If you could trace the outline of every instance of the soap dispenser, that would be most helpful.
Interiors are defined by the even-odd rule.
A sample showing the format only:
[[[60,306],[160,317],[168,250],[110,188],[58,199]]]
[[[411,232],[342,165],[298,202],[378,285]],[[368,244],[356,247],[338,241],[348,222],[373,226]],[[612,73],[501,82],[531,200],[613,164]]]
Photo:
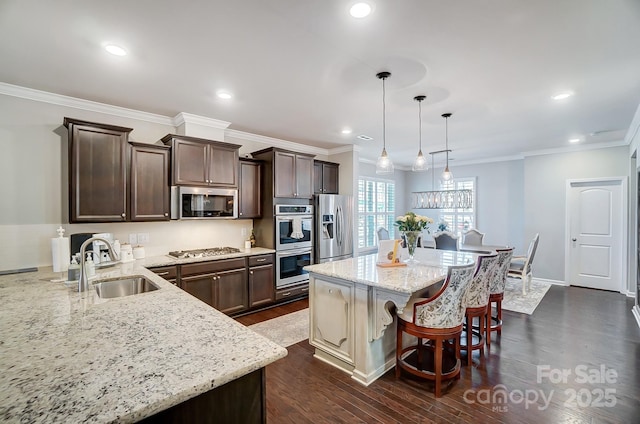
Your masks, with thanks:
[[[95,276],[95,265],[92,259],[93,254],[90,251],[88,254],[87,252],[87,257],[85,263],[85,271],[87,278],[91,278]]]
[[[68,281],[78,281],[80,268],[75,256],[76,255],[74,255],[71,260],[70,264],[68,268]]]

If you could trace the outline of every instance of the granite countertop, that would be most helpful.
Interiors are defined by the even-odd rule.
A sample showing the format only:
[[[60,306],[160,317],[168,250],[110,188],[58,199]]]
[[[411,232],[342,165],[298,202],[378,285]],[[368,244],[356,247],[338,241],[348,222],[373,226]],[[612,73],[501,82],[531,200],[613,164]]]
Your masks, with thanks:
[[[129,275],[143,275],[158,285],[160,290],[136,295],[106,300],[98,298],[94,290],[84,293],[77,293],[77,283],[68,287],[65,283],[49,281],[60,275],[48,268],[35,272],[13,275],[0,276],[0,392],[0,422],[135,422],[263,367],[287,355],[286,350],[174,286],[145,268],[148,264],[167,265],[184,262],[166,257],[167,263],[159,256],[100,270],[92,281]],[[253,248],[248,254],[264,253]]]
[[[448,266],[473,262],[478,255],[470,252],[459,252],[430,249],[416,249],[415,257],[419,262],[414,265],[388,268],[377,266],[377,254],[370,254],[348,259],[306,266],[304,269],[311,273],[319,274],[378,288],[409,294],[413,293],[442,281],[446,276]],[[406,249],[403,249],[404,256],[406,257]]]

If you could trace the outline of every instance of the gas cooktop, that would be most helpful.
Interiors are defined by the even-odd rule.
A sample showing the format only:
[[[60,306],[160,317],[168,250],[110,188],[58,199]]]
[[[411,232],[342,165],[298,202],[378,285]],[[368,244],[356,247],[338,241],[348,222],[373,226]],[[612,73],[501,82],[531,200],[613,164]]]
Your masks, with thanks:
[[[168,255],[179,259],[186,258],[197,258],[213,256],[217,256],[240,252],[240,249],[231,247],[213,247],[215,248],[210,248],[179,251],[173,251],[168,253]]]

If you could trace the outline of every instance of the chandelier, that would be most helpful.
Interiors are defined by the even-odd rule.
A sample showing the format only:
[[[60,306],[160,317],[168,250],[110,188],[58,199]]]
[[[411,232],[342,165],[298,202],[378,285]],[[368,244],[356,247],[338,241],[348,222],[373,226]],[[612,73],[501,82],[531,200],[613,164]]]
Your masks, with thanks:
[[[448,147],[448,126],[447,124],[445,139],[446,141],[445,150],[430,152],[432,164],[431,169],[432,179],[432,191],[412,192],[412,209],[467,209],[472,207],[473,201],[473,194],[472,190],[464,189],[438,190],[433,190],[435,186],[434,181],[434,154],[446,153],[446,163],[442,178],[445,183],[452,182],[452,176],[448,166],[450,149]],[[442,115],[446,122],[451,115],[450,112]]]

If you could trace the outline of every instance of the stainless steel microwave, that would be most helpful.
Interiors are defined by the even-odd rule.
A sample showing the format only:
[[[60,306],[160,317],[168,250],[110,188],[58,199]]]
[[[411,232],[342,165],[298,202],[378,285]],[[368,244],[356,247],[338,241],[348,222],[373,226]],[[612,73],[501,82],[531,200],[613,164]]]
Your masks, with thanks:
[[[178,186],[171,187],[171,219],[236,219],[238,216],[238,191],[235,189],[225,189],[202,187]]]

